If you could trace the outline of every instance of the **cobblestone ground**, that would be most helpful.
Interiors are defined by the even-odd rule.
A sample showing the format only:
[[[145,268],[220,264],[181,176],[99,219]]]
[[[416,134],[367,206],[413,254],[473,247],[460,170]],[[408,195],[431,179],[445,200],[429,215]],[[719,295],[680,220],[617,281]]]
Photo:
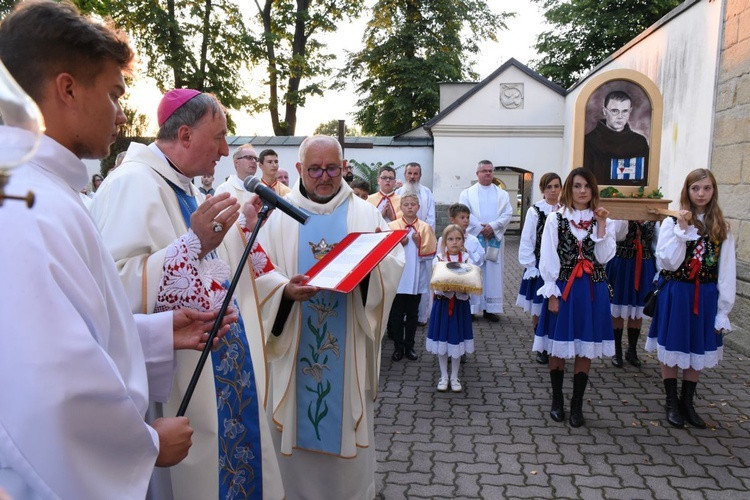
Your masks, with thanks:
[[[383,349],[379,399],[375,408],[375,431],[378,462],[377,483],[380,499],[420,498],[486,498],[729,499],[750,499],[750,362],[739,352],[727,347],[720,367],[703,372],[698,389],[697,410],[710,426],[707,430],[672,428],[666,423],[659,366],[656,356],[639,351],[643,367],[615,369],[608,360],[594,360],[584,402],[585,427],[574,429],[565,423],[556,423],[549,417],[550,395],[548,369],[536,363],[530,351],[533,335],[530,318],[514,305],[522,273],[517,261],[518,236],[509,236],[505,253],[505,313],[495,325],[482,319],[474,323],[476,351],[462,367],[463,394],[438,393],[435,388],[439,372],[436,358],[424,351],[425,327],[417,332],[418,361],[391,362],[392,344],[387,340]],[[564,388],[568,413],[572,384],[572,362],[568,363]]]

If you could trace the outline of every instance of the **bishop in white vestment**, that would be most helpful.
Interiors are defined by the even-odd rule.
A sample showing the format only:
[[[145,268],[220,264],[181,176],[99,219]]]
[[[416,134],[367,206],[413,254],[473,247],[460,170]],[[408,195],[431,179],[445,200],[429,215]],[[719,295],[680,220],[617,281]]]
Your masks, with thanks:
[[[155,143],[148,146],[132,142],[122,166],[112,173],[100,190],[91,211],[116,262],[133,311],[147,313],[168,308],[172,301],[181,301],[183,305],[199,309],[216,310],[224,296],[193,294],[196,272],[200,281],[217,284],[227,281],[235,270],[245,245],[245,234],[238,224],[230,228],[216,252],[218,259],[198,261],[199,241],[188,227],[185,201],[193,197],[198,207],[205,199],[190,179],[171,167],[165,155]],[[217,376],[226,377],[238,369],[237,363],[243,348],[230,345],[222,356],[225,362],[212,368],[210,361],[206,364],[187,412],[195,431],[192,450],[183,462],[169,470],[174,499],[205,500],[218,497],[221,487],[252,498],[282,498],[284,493],[266,416],[267,391],[265,334],[260,315],[273,315],[288,279],[273,271],[262,273],[269,263],[262,252],[253,252],[235,293],[254,373],[241,380],[242,387],[253,385],[256,393],[246,401],[256,409],[252,415],[257,435],[250,432],[252,422],[229,418],[219,421],[216,413],[228,403],[224,388],[233,387],[234,381],[217,387]],[[176,355],[177,371],[171,398],[163,409],[164,415],[175,415],[201,353],[183,351]],[[227,485],[220,482],[220,469],[224,469],[230,454],[238,458],[241,466],[257,460],[262,472],[253,467],[251,472],[238,471]],[[220,452],[220,439],[245,431],[249,432],[247,446],[239,447],[234,453]],[[250,493],[251,479],[257,482],[255,493]]]

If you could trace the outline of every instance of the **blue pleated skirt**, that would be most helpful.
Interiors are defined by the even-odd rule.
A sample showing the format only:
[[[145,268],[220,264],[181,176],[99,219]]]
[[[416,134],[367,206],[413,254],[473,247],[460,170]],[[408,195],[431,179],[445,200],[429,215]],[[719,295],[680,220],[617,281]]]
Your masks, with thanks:
[[[588,273],[574,281],[567,300],[558,299],[560,305],[558,314],[550,313],[548,309],[548,299],[544,299],[532,350],[538,352],[546,350],[552,356],[563,358],[585,357],[590,359],[614,355],[614,339],[610,306],[609,291],[606,282],[593,283]],[[558,280],[557,285],[562,292],[565,288],[566,282]]]
[[[700,284],[698,315],[693,314],[695,283],[671,280],[665,283],[659,292],[656,309],[645,346],[648,351],[657,351],[659,361],[669,367],[677,366],[683,369],[691,368],[700,370],[717,366],[723,356],[723,336],[714,332],[718,303],[718,291],[715,283]]]
[[[640,283],[640,289],[636,292],[635,285],[635,258],[627,258],[615,257],[606,265],[606,271],[610,284],[613,289],[613,296],[611,300],[611,311],[613,317],[630,318],[634,319],[643,317],[642,311],[647,293],[655,288],[653,282],[656,272],[655,259],[646,259],[642,260]]]
[[[516,302],[516,305],[523,308],[525,312],[530,313],[535,316],[539,316],[544,298],[536,293],[544,285],[544,281],[540,275],[536,277],[522,280]]]
[[[455,300],[453,313],[450,317],[448,313],[449,299],[434,299],[428,327],[426,342],[426,351],[441,355],[447,354],[451,357],[456,358],[466,353],[474,353],[474,345],[471,310],[469,300]]]

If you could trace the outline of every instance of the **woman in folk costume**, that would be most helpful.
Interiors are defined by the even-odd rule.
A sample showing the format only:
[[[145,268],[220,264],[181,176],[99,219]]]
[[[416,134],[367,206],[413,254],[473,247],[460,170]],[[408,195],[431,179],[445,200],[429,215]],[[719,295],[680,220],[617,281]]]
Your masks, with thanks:
[[[706,424],[695,411],[693,400],[700,372],[704,369],[717,366],[723,355],[722,331],[732,331],[728,316],[734,304],[736,288],[736,267],[735,244],[732,234],[719,206],[716,180],[708,169],[697,169],[688,174],[681,193],[679,216],[666,218],[661,225],[656,253],[657,262],[661,269],[657,303],[646,345],[648,351],[657,351],[666,393],[667,420],[673,426],[682,427],[686,421],[694,427],[705,428]],[[684,370],[681,397],[677,396],[677,368]]]
[[[610,290],[603,265],[615,255],[614,225],[607,219],[608,211],[599,205],[598,187],[595,178],[589,170],[579,168],[572,171],[565,182],[560,202],[562,207],[547,218],[542,237],[539,268],[544,284],[538,292],[544,299],[533,348],[537,352],[546,350],[550,355],[549,364],[552,389],[551,417],[558,422],[565,419],[562,389],[566,359],[574,358],[574,388],[571,402],[570,425],[577,428],[584,424],[582,404],[592,358],[613,355],[614,351],[610,306]]]
[[[433,275],[431,286],[436,290],[428,327],[426,350],[437,355],[441,374],[437,387],[437,391],[444,392],[450,388],[454,392],[462,392],[462,387],[458,375],[462,354],[474,352],[471,308],[469,300],[469,293],[458,291],[440,291]],[[464,246],[464,230],[456,224],[450,224],[443,231],[440,241],[439,251],[433,262],[433,267],[439,262],[460,262],[474,264]],[[451,357],[451,374],[448,378],[448,357]]]
[[[606,265],[606,272],[613,291],[611,306],[615,347],[615,354],[611,361],[615,367],[623,368],[622,336],[625,322],[627,318],[628,348],[624,358],[633,366],[638,368],[642,364],[637,354],[637,346],[640,335],[646,295],[655,288],[654,282],[657,276],[657,269],[654,254],[659,223],[651,221],[631,221],[621,220],[615,222],[616,256]]]
[[[559,209],[559,200],[562,184],[559,174],[549,172],[543,175],[540,180],[539,185],[543,198],[528,209],[521,236],[518,254],[519,262],[525,269],[516,304],[527,312],[532,314],[532,323],[534,331],[536,331],[543,300],[537,293],[544,283],[538,270],[542,235],[546,219],[549,214]],[[536,361],[541,364],[548,364],[548,354],[545,350],[537,353]]]

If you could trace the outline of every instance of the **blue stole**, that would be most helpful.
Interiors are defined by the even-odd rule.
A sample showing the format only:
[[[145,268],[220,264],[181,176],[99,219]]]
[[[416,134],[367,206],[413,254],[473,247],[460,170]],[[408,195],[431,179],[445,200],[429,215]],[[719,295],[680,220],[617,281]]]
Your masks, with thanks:
[[[347,298],[345,294],[322,290],[312,299],[301,304],[302,312],[301,331],[297,353],[296,374],[297,447],[312,451],[336,455],[341,454],[343,412],[350,410],[344,408],[344,386],[346,342]],[[299,226],[298,271],[304,272],[316,263],[314,248],[324,240],[330,245],[341,241],[347,234],[347,211],[349,198],[329,215],[312,214],[307,224]]]
[[[261,438],[258,417],[258,398],[253,366],[244,326],[238,304],[234,301],[233,306],[239,317],[211,354],[217,398],[219,487],[216,498],[262,498],[262,469]],[[195,197],[189,195],[176,185],[165,178],[175,193],[186,225],[190,229],[190,217],[197,208]],[[215,252],[211,252],[206,258],[217,258]],[[227,280],[222,286],[226,290],[230,286]]]
[[[480,233],[477,238],[485,251],[489,248],[495,248],[500,249],[500,240],[496,239],[494,235],[488,240]]]

